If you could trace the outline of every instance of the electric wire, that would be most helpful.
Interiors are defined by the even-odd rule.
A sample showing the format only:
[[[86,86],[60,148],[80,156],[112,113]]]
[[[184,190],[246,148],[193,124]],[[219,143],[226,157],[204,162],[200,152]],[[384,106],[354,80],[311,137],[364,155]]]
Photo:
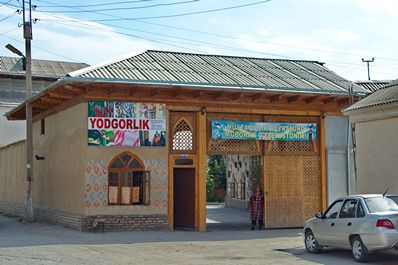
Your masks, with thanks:
[[[10,18],[19,12],[19,10],[17,10],[15,11],[9,15],[0,20],[0,22],[2,22],[8,19],[9,18]]]
[[[143,9],[157,7],[166,6],[170,6],[197,2],[200,0],[187,0],[189,1],[184,1],[168,3],[162,3],[144,6],[134,7],[127,7],[107,8],[103,9],[87,10],[51,10],[51,12],[58,13],[87,13],[96,12],[109,11],[126,10],[130,10]],[[43,11],[39,10],[38,10],[35,12],[49,12],[44,10]],[[41,7],[38,5],[36,5],[36,7]]]
[[[272,1],[270,0],[264,0],[262,1],[254,2],[246,4],[232,6],[215,9],[211,9],[207,10],[184,13],[168,15],[156,16],[150,16],[131,18],[123,18],[103,19],[85,20],[83,21],[92,22],[100,22],[121,21],[142,20],[165,18],[180,17],[185,16],[201,14],[208,13],[217,12],[234,9],[257,5],[266,3]]]
[[[342,52],[338,51],[333,51],[322,49],[302,47],[302,46],[289,45],[280,43],[272,42],[268,42],[250,39],[238,37],[235,37],[217,33],[208,32],[180,27],[163,24],[135,19],[130,19],[133,21],[146,24],[151,25],[183,31],[218,37],[233,40],[237,40],[254,42],[256,43],[282,47],[298,49],[311,51],[315,51],[324,53],[333,54],[345,55],[355,57],[362,57],[362,55],[353,53]],[[94,11],[92,12],[94,13],[106,16],[121,19],[125,19],[122,17],[113,15]],[[377,58],[382,60],[393,61],[398,61],[398,59],[379,56]],[[38,1],[52,4],[56,6],[62,6],[55,3],[43,0],[36,0]],[[83,10],[75,7],[71,6],[68,8],[79,10]],[[88,22],[101,22],[96,20],[92,20]],[[112,25],[116,28],[117,26]]]
[[[11,2],[13,0],[9,0],[9,1],[2,3],[0,3],[0,7],[1,7]]]
[[[133,1],[123,1],[108,3],[97,4],[81,5],[75,5],[71,6],[65,5],[57,5],[60,7],[70,8],[83,7],[94,7],[107,6],[123,4],[136,3],[148,2],[157,1],[155,0],[135,0]],[[54,3],[52,6],[38,5],[38,7],[46,7],[46,8],[50,7],[54,7]],[[36,1],[40,2],[47,3],[49,2],[38,0]]]

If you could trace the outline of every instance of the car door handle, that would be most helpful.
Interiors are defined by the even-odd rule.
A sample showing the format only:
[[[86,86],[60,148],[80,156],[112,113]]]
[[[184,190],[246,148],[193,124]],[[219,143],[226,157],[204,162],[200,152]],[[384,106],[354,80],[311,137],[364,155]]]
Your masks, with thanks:
[[[331,226],[334,226],[336,224],[332,223],[331,222]]]
[[[348,225],[346,226],[351,226],[353,224],[350,222],[346,224]]]

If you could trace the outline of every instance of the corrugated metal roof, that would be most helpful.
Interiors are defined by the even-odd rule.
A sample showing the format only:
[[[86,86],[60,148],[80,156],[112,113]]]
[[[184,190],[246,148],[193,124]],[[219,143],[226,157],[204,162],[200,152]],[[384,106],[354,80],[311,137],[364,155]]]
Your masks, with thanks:
[[[69,74],[74,77],[93,79],[111,79],[142,82],[155,82],[165,84],[177,84],[226,87],[247,88],[274,90],[291,90],[299,92],[311,92],[333,94],[347,93],[348,87],[352,85],[355,93],[369,94],[369,91],[339,76],[330,70],[324,67],[322,63],[314,61],[290,60],[257,58],[215,55],[196,54],[149,50],[141,54],[95,67],[90,67]]]
[[[70,72],[72,72],[90,66],[84,63],[79,63],[59,61],[42,60],[32,59],[32,76],[43,77],[50,77],[57,78],[66,76]],[[10,73],[14,73],[24,75],[25,73],[22,67],[22,59],[13,57],[0,56],[0,72]]]
[[[0,103],[20,103],[25,101],[26,85],[24,77],[26,72],[23,69],[22,60],[19,58],[0,56]],[[47,86],[61,77],[65,77],[69,73],[86,67],[89,65],[82,63],[77,63],[57,61],[40,60],[32,59],[32,92],[33,96],[38,94],[46,88]]]
[[[359,101],[342,111],[345,112],[362,109],[373,107],[381,105],[386,105],[398,102],[398,80],[394,80],[396,81],[392,82],[388,85],[378,90]]]
[[[355,83],[360,86],[372,92],[372,93],[387,85],[392,81],[390,80],[367,80],[365,81],[356,81]]]

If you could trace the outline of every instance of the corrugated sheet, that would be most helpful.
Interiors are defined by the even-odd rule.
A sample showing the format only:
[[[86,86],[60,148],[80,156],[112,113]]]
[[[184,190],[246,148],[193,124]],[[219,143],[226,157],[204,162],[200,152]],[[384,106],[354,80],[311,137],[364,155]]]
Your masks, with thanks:
[[[249,88],[278,90],[287,89],[303,92],[347,93],[348,87],[352,85],[355,92],[367,94],[369,91],[341,77],[324,67],[321,63],[313,61],[285,60],[227,56],[198,54],[158,51],[147,51],[147,52],[119,61],[97,67],[88,68],[87,71],[81,71],[73,76],[85,78],[112,79],[122,79],[131,81],[169,83],[192,85],[213,86],[224,86],[240,88]]]
[[[372,93],[388,85],[391,81],[392,80],[382,80],[384,81],[376,80],[369,80],[365,81],[360,81],[354,82],[358,85],[372,92]]]
[[[344,112],[355,110],[363,109],[376,106],[382,105],[386,105],[398,102],[398,80],[396,80],[389,85],[382,88],[381,88],[368,96],[357,102],[351,106],[344,110]]]
[[[19,58],[0,56],[0,102],[5,103],[21,103],[25,101],[26,95],[26,83],[24,78],[25,74],[23,70],[22,60]],[[32,60],[32,94],[35,95],[44,90],[47,86],[61,77],[65,76],[70,72],[87,67],[89,65],[82,63],[77,63],[43,60]],[[116,72],[120,72],[119,68]]]
[[[79,63],[58,61],[40,60],[32,59],[32,76],[49,77],[57,77],[57,78],[66,76],[70,72],[72,72],[89,66],[84,63]],[[19,58],[0,56],[0,72],[20,73],[24,74],[22,66],[22,62]]]

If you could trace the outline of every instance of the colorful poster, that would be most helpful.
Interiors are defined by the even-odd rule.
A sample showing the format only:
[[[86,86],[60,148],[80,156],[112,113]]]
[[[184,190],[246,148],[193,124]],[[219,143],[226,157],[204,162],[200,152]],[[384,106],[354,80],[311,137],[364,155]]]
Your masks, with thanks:
[[[88,101],[88,145],[93,146],[166,146],[166,129],[165,104],[140,103],[130,102],[98,101]]]
[[[212,138],[219,139],[253,140],[307,140],[316,141],[316,123],[284,123],[262,122],[244,122],[236,121],[216,120],[212,120]]]

